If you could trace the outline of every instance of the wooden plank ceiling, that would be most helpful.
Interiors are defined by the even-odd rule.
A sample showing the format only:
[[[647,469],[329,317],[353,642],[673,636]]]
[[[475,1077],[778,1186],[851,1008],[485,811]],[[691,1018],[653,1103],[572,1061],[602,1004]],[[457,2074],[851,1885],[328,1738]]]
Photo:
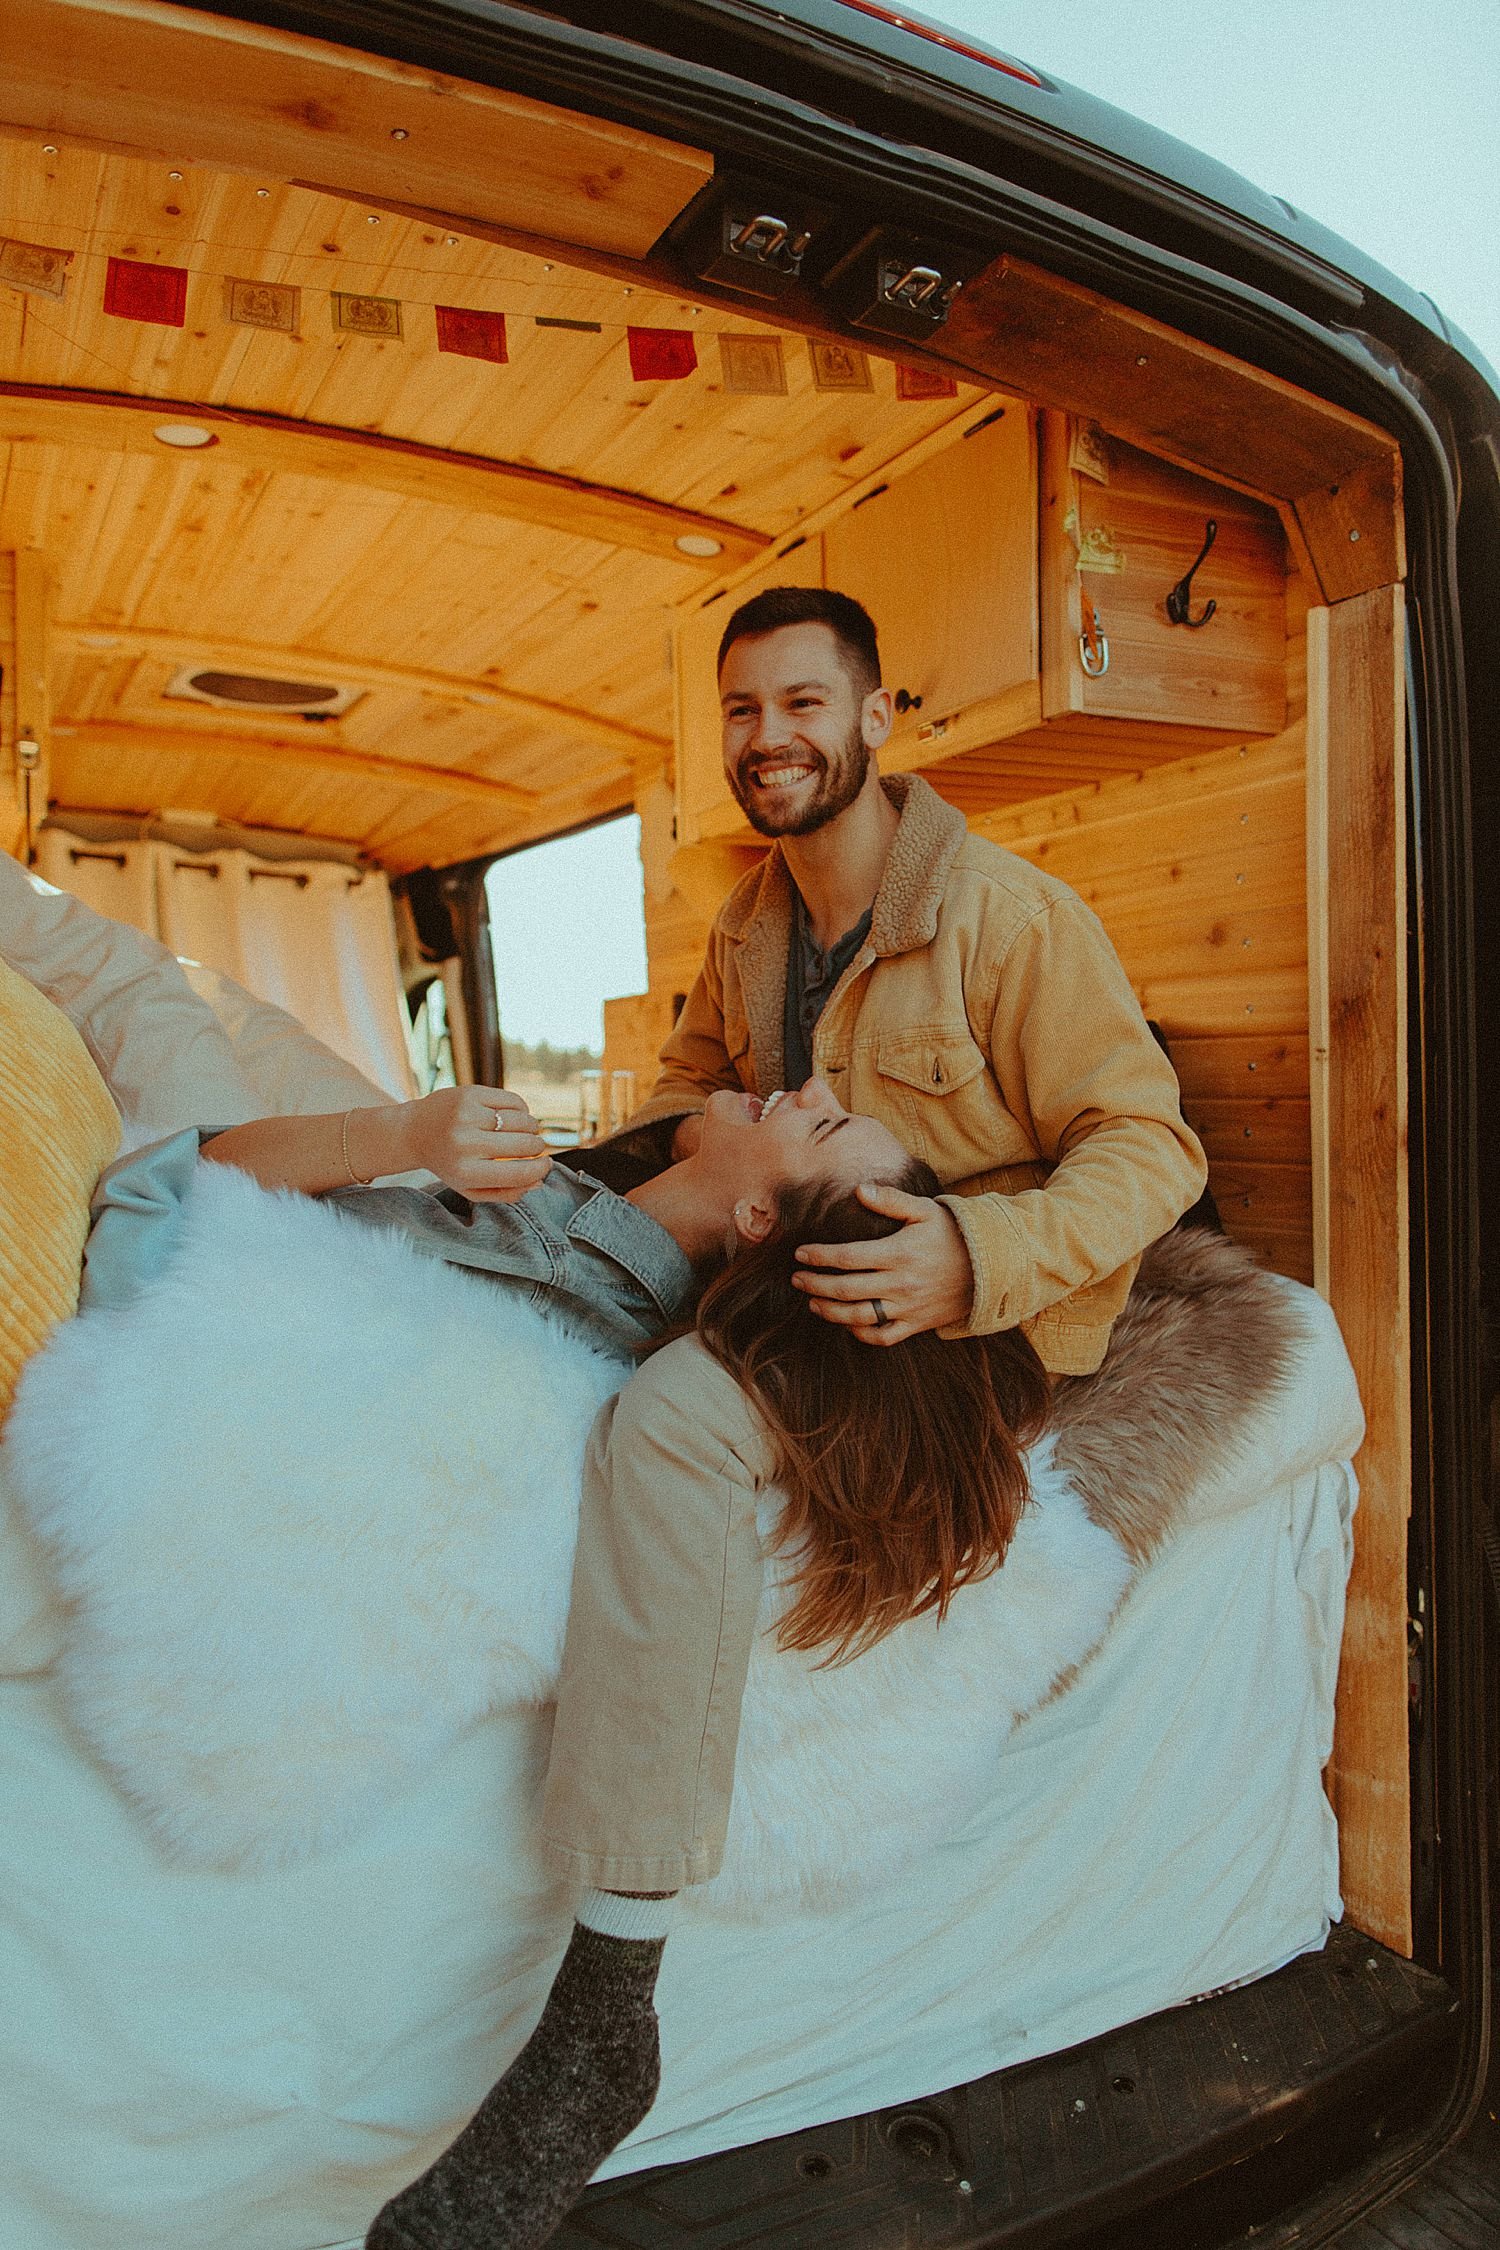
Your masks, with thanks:
[[[629,803],[638,772],[661,766],[672,733],[668,630],[675,605],[973,406],[975,386],[939,401],[898,401],[891,367],[876,363],[870,392],[816,392],[804,340],[784,337],[785,396],[737,396],[726,389],[717,336],[769,332],[743,317],[296,186],[24,137],[0,139],[0,237],[72,251],[63,301],[0,286],[0,551],[37,550],[49,575],[53,801],[136,813],[180,806],[358,843],[394,870],[499,848]],[[348,715],[313,725],[166,699],[176,670],[211,663],[359,687]],[[110,256],[189,270],[185,327],[142,325],[102,310]],[[290,283],[302,292],[295,335],[230,324],[223,314],[228,279]],[[438,353],[434,305],[504,313],[508,365]],[[682,381],[632,381],[627,325],[689,330],[698,368]],[[404,335],[388,342],[334,328],[331,291],[399,299]],[[198,453],[168,451],[135,400],[169,403],[161,420],[203,418],[217,442]],[[720,538],[720,555],[697,561],[675,549],[679,527]]]

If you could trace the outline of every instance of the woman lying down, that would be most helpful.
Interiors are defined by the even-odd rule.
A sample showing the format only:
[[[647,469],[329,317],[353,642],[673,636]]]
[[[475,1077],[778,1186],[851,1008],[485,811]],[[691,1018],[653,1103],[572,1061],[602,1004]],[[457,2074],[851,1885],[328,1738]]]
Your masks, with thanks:
[[[375,2220],[368,2243],[517,2250],[546,2240],[604,2157],[650,2110],[660,2074],[653,1992],[675,1892],[714,1875],[724,1852],[741,1704],[763,1579],[756,1495],[772,1483],[785,1495],[784,1538],[804,1551],[798,1596],[781,1629],[785,1646],[848,1655],[914,1614],[944,1608],[955,1588],[1002,1559],[1027,1492],[1021,1449],[1042,1427],[1048,1382],[1030,1345],[1016,1333],[944,1343],[930,1333],[877,1355],[809,1309],[791,1283],[798,1244],[859,1239],[894,1228],[858,1202],[858,1185],[876,1181],[930,1197],[938,1183],[876,1120],[845,1113],[824,1082],[767,1101],[729,1090],[709,1099],[697,1153],[621,1197],[547,1158],[516,1098],[480,1088],[350,1117],[262,1120],[209,1138],[203,1156],[333,1203],[355,1220],[401,1228],[423,1250],[540,1297],[599,1348],[626,1356],[696,1319],[696,1332],[653,1354],[595,1425],[585,1465],[583,1508],[543,1820],[547,1856],[584,1887],[573,1936],[537,2031],[452,2148]],[[172,1145],[115,1169],[88,1250],[84,1304],[128,1300],[140,1275],[163,1264],[174,1208],[159,1186]],[[350,1185],[354,1175],[423,1166],[447,1183],[444,1191]]]
[[[623,1197],[548,1161],[516,1099],[479,1088],[347,1118],[265,1120],[216,1135],[202,1153],[271,1186],[297,1189],[561,1312],[567,1327],[619,1361],[676,1330],[596,1420],[585,1460],[583,1504],[543,1820],[546,1853],[583,1888],[571,1941],[536,2031],[451,2148],[374,2220],[370,2250],[521,2250],[546,2241],[605,2156],[651,2109],[660,2073],[653,1993],[676,1892],[714,1877],[724,1856],[741,1711],[765,1577],[763,1495],[779,1501],[771,1544],[788,1563],[780,1645],[832,1660],[864,1652],[917,1616],[942,1617],[956,1591],[993,1573],[1011,1545],[1028,1498],[1027,1456],[1049,1416],[1047,1378],[1019,1333],[947,1340],[926,1333],[874,1354],[844,1327],[814,1318],[793,1282],[798,1245],[866,1239],[887,1230],[854,1192],[874,1180],[926,1197],[937,1185],[875,1120],[849,1116],[818,1080],[766,1103],[733,1091],[712,1096],[696,1154]],[[107,1175],[88,1255],[85,1303],[124,1305],[165,1258],[194,1137],[182,1135]],[[1191,1401],[1175,1400],[1182,1460],[1104,1482],[1098,1439],[1069,1404],[1069,1384],[1054,1406],[1059,1459],[1070,1444],[1088,1511],[1124,1553],[1081,1657],[1200,1465]],[[1236,1273],[1235,1357],[1272,1389],[1296,1339],[1268,1277]],[[358,1174],[423,1164],[448,1184],[442,1192],[348,1184]],[[1197,1418],[1204,1435],[1224,1418],[1218,1393]],[[1202,1329],[1201,1301],[1176,1308]]]

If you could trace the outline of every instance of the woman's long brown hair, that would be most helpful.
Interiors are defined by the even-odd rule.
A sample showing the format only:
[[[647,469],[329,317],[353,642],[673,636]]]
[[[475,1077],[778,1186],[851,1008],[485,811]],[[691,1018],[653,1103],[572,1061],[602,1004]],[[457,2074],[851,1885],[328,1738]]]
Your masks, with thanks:
[[[862,1653],[901,1622],[934,1610],[941,1620],[956,1589],[993,1572],[1002,1562],[1029,1494],[1023,1450],[1045,1425],[1048,1381],[1033,1348],[1019,1332],[948,1340],[928,1331],[889,1348],[876,1348],[810,1311],[806,1296],[791,1286],[797,1245],[874,1239],[894,1232],[899,1222],[872,1213],[852,1194],[820,1188],[784,1200],[775,1234],[762,1245],[741,1249],[707,1288],[695,1324],[706,1349],[751,1395],[770,1430],[785,1500],[778,1542],[799,1555],[797,1598],[779,1627],[782,1646],[807,1652],[827,1646],[829,1663]],[[935,1196],[939,1182],[925,1165],[914,1162],[893,1184],[914,1195]]]

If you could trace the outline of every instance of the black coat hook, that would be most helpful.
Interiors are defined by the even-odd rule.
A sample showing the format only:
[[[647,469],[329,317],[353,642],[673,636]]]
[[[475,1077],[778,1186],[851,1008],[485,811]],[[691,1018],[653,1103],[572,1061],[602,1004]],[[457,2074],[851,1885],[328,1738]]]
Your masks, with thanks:
[[[1207,602],[1201,615],[1196,618],[1190,615],[1192,580],[1210,552],[1216,538],[1217,524],[1215,519],[1207,519],[1205,540],[1193,564],[1165,597],[1165,609],[1170,622],[1198,629],[1205,625],[1215,613],[1217,605],[1213,598]]]

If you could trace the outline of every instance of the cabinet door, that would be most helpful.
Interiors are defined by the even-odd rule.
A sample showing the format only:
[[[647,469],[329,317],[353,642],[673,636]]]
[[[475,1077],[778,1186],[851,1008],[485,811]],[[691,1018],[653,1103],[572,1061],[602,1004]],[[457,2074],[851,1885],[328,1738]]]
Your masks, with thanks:
[[[898,711],[885,764],[891,771],[935,757],[930,731],[1035,680],[1037,669],[1036,552],[1036,474],[1032,417],[1024,406],[1009,402],[997,418],[864,499],[825,532],[827,584],[860,600],[876,620],[885,683],[907,707]]]
[[[1286,722],[1286,549],[1280,522],[1273,509],[1094,431],[1080,438],[1065,416],[1047,416],[1043,449],[1044,523],[1042,540],[1044,709],[1049,717],[1068,713],[1215,729],[1247,738],[1279,732]],[[1201,553],[1212,521],[1215,538],[1192,578],[1190,614],[1196,620],[1214,605],[1205,625],[1173,623],[1165,599]],[[1081,642],[1088,644],[1089,668],[1081,661]]]
[[[678,840],[683,843],[751,831],[724,779],[722,764],[722,735],[716,663],[719,642],[728,619],[744,602],[773,587],[821,587],[824,582],[824,542],[815,535],[761,565],[750,576],[683,618],[677,630],[675,660],[677,795]]]

